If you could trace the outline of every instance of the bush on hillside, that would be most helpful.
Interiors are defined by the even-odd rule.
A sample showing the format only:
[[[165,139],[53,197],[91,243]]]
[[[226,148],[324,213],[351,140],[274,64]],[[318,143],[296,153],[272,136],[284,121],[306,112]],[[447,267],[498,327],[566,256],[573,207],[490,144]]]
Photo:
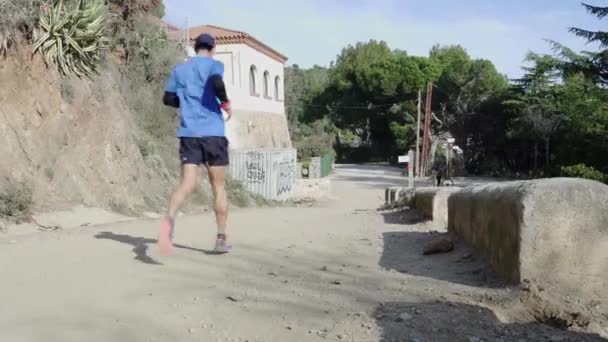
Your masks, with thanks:
[[[164,16],[164,5],[162,0],[107,0],[113,13],[117,16],[119,20],[127,22],[131,21],[138,16],[142,14],[146,14],[150,13],[161,18]]]
[[[49,4],[52,0],[0,0],[0,55],[5,55],[11,49],[15,47],[20,40],[24,39],[27,41],[33,40],[38,23],[40,14],[44,6]]]
[[[582,178],[601,182],[608,183],[608,175],[605,174],[597,170],[590,166],[583,164],[579,164],[566,167],[562,167],[562,175],[567,177],[571,177]]]
[[[113,43],[115,48],[124,50],[124,59],[121,69],[122,80],[121,85],[121,90],[130,107],[137,115],[137,123],[147,135],[156,139],[160,138],[173,137],[176,129],[176,110],[163,106],[161,100],[164,88],[173,67],[179,62],[177,46],[169,40],[164,30],[148,22],[142,17],[134,23],[132,27],[123,27],[118,31]]]
[[[17,186],[13,184],[9,184],[0,188],[0,219],[7,220],[11,222],[18,223],[29,221],[31,217],[31,211],[33,203],[31,190],[24,185]]]

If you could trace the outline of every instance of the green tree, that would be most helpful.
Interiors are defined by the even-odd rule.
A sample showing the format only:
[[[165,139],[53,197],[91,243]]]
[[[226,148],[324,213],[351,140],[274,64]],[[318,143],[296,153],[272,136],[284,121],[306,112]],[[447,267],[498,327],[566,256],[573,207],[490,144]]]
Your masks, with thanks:
[[[570,71],[581,72],[588,76],[593,78],[597,82],[605,86],[608,85],[608,31],[592,31],[582,28],[571,27],[569,31],[576,35],[585,39],[590,43],[598,43],[600,46],[600,51],[596,52],[584,52],[580,55],[575,53],[567,48],[555,43],[554,45],[564,61],[564,71]],[[608,17],[608,7],[593,6],[585,3],[582,4],[590,14],[595,16],[600,20]]]
[[[436,46],[431,50],[430,57],[441,65],[443,71],[436,84],[436,91],[434,95],[434,107],[438,114],[445,131],[462,131],[457,133],[463,133],[463,125],[468,117],[477,115],[483,103],[491,97],[501,93],[508,88],[508,82],[505,76],[498,73],[492,62],[480,59],[472,59],[462,46]]]
[[[325,107],[323,111],[318,111],[314,114],[329,117],[339,129],[349,131],[357,135],[362,145],[373,147],[375,156],[393,157],[399,152],[404,152],[412,146],[415,136],[415,123],[417,91],[423,88],[428,81],[437,78],[441,72],[439,65],[427,58],[408,56],[405,51],[392,51],[386,43],[372,40],[368,42],[349,46],[342,50],[331,70],[329,83],[327,89],[314,99],[318,103],[323,103]]]
[[[555,146],[555,164],[568,166],[582,163],[606,173],[608,158],[605,157],[608,152],[608,107],[606,103],[608,93],[605,88],[608,83],[608,58],[608,34],[600,30],[595,32],[579,28],[570,28],[571,32],[592,42],[598,42],[602,50],[598,52],[586,52],[578,53],[556,42],[551,42],[556,52],[555,56],[530,54],[528,59],[533,67],[525,68],[526,74],[520,82],[521,90],[515,99],[527,105],[520,107],[520,116],[531,124],[531,129],[540,134],[545,143],[545,164],[549,165],[549,139],[558,135],[560,139],[552,142]],[[600,7],[583,4],[589,13],[603,20],[608,14],[608,7]]]
[[[505,125],[504,118],[499,116],[501,108],[497,108],[497,99],[501,98],[508,89],[508,82],[505,76],[500,75],[491,61],[480,59],[472,59],[464,48],[460,46],[434,46],[430,53],[430,59],[440,65],[442,71],[435,84],[433,96],[433,111],[435,119],[432,126],[433,132],[437,135],[449,132],[456,138],[456,143],[466,148],[464,157],[467,168],[472,172],[478,172],[495,156],[498,149],[495,144],[496,133],[500,136],[504,136],[504,132],[494,132],[491,128]]]
[[[306,121],[310,122],[319,118],[313,116],[310,112],[318,109],[318,104],[314,103],[314,98],[324,91],[327,85],[329,72],[326,68],[315,66],[309,69],[301,69],[298,65],[294,65],[285,69],[285,99],[287,114],[290,130],[293,132],[301,122]]]
[[[608,32],[602,31],[590,31],[585,29],[572,27],[574,28],[570,28],[570,31],[578,36],[582,37],[586,39],[590,42],[599,42],[603,48],[608,48]],[[595,15],[597,18],[602,19],[608,16],[608,6],[604,7],[597,6],[593,6],[585,3],[582,4],[587,10],[590,14]]]
[[[518,81],[519,85],[520,93],[511,100],[505,102],[506,105],[513,105],[520,111],[521,117],[529,127],[540,139],[544,145],[544,161],[545,169],[550,168],[550,151],[552,139],[556,134],[561,126],[565,118],[561,111],[562,109],[559,102],[562,90],[558,83],[559,79],[558,74],[555,70],[556,66],[555,59],[550,56],[544,56],[530,53],[526,59],[534,65],[523,69],[527,71],[522,79]],[[534,170],[538,169],[538,146],[535,142],[534,147]]]

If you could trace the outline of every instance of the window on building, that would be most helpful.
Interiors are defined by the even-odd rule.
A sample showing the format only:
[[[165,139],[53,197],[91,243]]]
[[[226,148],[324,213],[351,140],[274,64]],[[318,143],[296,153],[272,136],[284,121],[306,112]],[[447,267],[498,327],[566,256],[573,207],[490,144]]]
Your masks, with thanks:
[[[281,99],[280,92],[281,80],[279,76],[276,76],[275,79],[275,85],[274,90],[275,92],[274,97],[276,101],[280,101]]]
[[[270,76],[268,71],[265,71],[264,74],[264,96],[265,98],[269,98],[270,94],[269,85],[269,78]]]
[[[256,82],[257,72],[257,68],[253,64],[250,68],[250,94],[253,96],[257,96]]]

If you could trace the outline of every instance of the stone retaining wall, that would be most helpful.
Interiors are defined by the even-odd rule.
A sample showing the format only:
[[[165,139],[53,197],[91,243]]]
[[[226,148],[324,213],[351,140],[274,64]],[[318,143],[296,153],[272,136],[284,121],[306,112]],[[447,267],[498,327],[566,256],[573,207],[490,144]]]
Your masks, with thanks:
[[[232,118],[227,124],[226,129],[226,133],[230,143],[231,149],[251,149],[288,148],[292,147],[286,116],[281,114],[249,111],[234,109]]]
[[[533,284],[555,303],[567,303],[571,306],[587,306],[591,303],[608,303],[608,185],[582,179],[556,178],[531,181],[495,183],[464,188],[416,188],[412,206],[426,218],[432,220],[440,228],[446,228],[470,244],[506,279],[515,283],[524,282]]]
[[[608,186],[588,180],[561,178],[522,182],[498,183],[464,189],[451,195],[448,206],[449,217],[448,222],[449,229],[473,245],[494,267],[502,275],[514,282],[527,281],[553,289],[552,293],[590,301],[595,300],[608,301]]]
[[[414,208],[425,218],[433,221],[433,224],[438,226],[438,228],[447,228],[448,224],[448,201],[449,197],[461,188],[451,188],[445,187],[443,188],[417,188],[414,198]]]

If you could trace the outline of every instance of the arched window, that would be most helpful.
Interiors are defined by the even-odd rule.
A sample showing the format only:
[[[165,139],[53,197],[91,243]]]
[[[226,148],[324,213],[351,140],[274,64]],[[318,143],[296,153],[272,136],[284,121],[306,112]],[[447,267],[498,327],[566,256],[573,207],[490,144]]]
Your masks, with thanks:
[[[250,94],[253,96],[257,96],[256,81],[257,72],[257,68],[253,64],[250,68]]]
[[[269,98],[270,94],[269,85],[269,78],[270,76],[268,71],[265,71],[264,74],[264,96],[265,98]]]
[[[279,76],[276,76],[275,79],[275,85],[274,90],[275,92],[274,97],[276,101],[280,101],[281,99],[280,92],[281,80]]]

